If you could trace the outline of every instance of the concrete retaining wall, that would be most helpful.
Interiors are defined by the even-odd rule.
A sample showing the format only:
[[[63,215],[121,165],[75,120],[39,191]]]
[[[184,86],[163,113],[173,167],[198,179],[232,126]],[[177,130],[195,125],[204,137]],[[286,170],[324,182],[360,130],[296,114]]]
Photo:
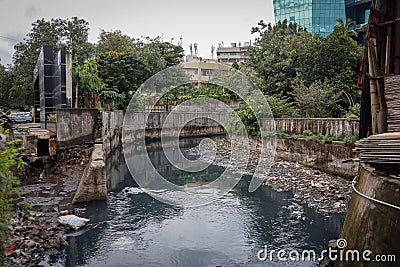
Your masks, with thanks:
[[[179,134],[182,137],[189,137],[213,135],[217,135],[224,134],[224,128],[216,121],[222,121],[226,115],[225,113],[216,113],[208,114],[206,115],[212,119],[205,119],[206,113],[203,118],[201,113],[181,113],[179,114],[173,113],[171,119],[172,123],[171,127],[162,127],[169,113],[156,112],[149,115],[146,124],[145,136],[142,136],[140,131],[129,131],[130,126],[128,124],[125,129],[126,136],[123,136],[125,140],[133,141],[139,138],[154,139],[160,139],[161,135],[161,128],[166,136],[170,136]],[[117,147],[122,144],[122,130],[124,118],[124,114],[123,111],[110,111],[108,112],[103,112],[103,127],[102,131],[103,141],[103,148],[106,154]],[[146,113],[138,113],[137,121],[135,122],[144,126],[146,115]],[[192,116],[197,117],[195,120],[189,121]],[[182,125],[187,125],[182,129],[176,127]],[[187,124],[184,123],[189,120]]]
[[[107,200],[106,174],[106,169],[103,152],[101,144],[95,144],[94,149],[92,153],[88,164],[85,169],[80,181],[78,188],[75,194],[73,199],[72,204],[79,203],[83,203],[92,201],[97,200]]]
[[[386,259],[389,259],[388,254],[396,257],[390,262],[377,262],[361,260],[358,262],[352,261],[336,261],[334,266],[343,267],[354,267],[352,266],[365,267],[400,266],[397,261],[400,257],[400,246],[398,245],[400,238],[400,220],[399,211],[393,207],[372,201],[354,192],[353,192],[340,237],[347,240],[346,251],[359,251],[361,259],[361,252],[368,250],[374,252],[368,258],[374,259],[374,255],[387,255]],[[355,186],[358,191],[377,200],[392,204],[396,206],[400,206],[400,180],[394,175],[376,170],[367,164],[360,164],[360,174]]]
[[[122,144],[122,131],[124,116],[124,112],[121,110],[114,111],[104,111],[102,114],[102,120],[103,124],[102,131],[103,149],[106,156],[114,149]]]
[[[325,172],[334,174],[349,178],[353,178],[358,172],[358,163],[352,162],[356,155],[355,151],[353,153],[354,145],[338,141],[327,142],[319,140],[315,141],[303,139],[283,138],[276,138],[276,151],[275,158],[299,163],[309,167],[319,169]],[[248,147],[243,146],[243,149],[248,149],[254,151],[261,149],[261,136],[249,136]],[[246,142],[241,141],[244,137],[240,135],[235,135],[231,137],[227,137],[245,145]],[[269,147],[268,142],[273,142],[273,139],[264,139],[267,145],[263,147]]]
[[[352,120],[341,118],[275,118],[274,121],[276,126],[276,130],[284,132],[290,134],[302,134],[304,130],[309,130],[316,134],[327,134],[334,137],[341,136],[346,136],[358,134],[359,130],[359,120]],[[263,120],[263,125],[268,125],[272,121],[267,120]]]
[[[98,112],[100,112],[96,109],[57,109],[56,113],[57,117],[56,127],[58,147],[63,148],[86,143],[94,143],[95,139],[95,134]]]
[[[330,142],[306,140],[307,139],[277,138],[276,154],[277,158],[300,163],[303,165],[323,170],[325,172],[337,174],[344,177],[353,178],[358,173],[358,164],[352,161],[356,156],[355,152],[353,152],[354,146],[353,144],[348,144],[344,142],[334,141]]]
[[[354,145],[336,141],[330,142],[305,140],[307,139],[277,138],[276,153],[277,151],[277,158],[300,163],[307,166],[320,169],[324,171],[338,174],[347,177],[351,177],[357,175],[358,165],[351,160],[357,156],[353,151]],[[334,136],[356,134],[358,133],[358,121],[354,120],[340,119],[276,119],[277,130],[284,131],[293,134],[300,134],[305,130],[310,130],[316,133],[328,134]],[[114,148],[118,147],[122,142],[123,111],[103,112],[103,147],[106,156]],[[224,134],[224,129],[216,121],[222,121],[225,114],[221,113],[216,113],[211,115],[215,121],[203,118],[198,118],[192,121],[180,132],[180,136],[192,137]],[[159,139],[161,135],[161,129],[168,113],[154,113],[149,116],[146,126],[145,138],[152,139]],[[190,114],[173,114],[173,125],[181,125],[188,120]],[[129,135],[124,137],[124,139],[133,141],[137,138],[143,138],[140,133],[134,130],[125,132]],[[250,137],[250,148],[255,149],[259,147],[260,137]],[[176,134],[179,129],[172,127],[164,127],[163,131],[168,135]],[[140,123],[144,123],[145,117],[145,112],[139,117]],[[196,113],[196,117],[201,117],[201,113]],[[209,112],[206,116],[210,117]]]

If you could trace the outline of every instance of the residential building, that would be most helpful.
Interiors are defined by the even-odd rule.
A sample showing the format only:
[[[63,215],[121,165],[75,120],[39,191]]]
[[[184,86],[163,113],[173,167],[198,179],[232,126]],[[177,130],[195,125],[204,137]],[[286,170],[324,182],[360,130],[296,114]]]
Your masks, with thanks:
[[[224,70],[229,70],[231,66],[219,64],[217,60],[209,59],[203,59],[199,57],[194,58],[187,56],[187,62],[183,64],[183,68],[186,73],[190,75],[190,80],[199,84],[204,83],[208,83],[212,82],[212,78],[213,74],[217,71]]]
[[[245,42],[243,47],[240,42],[237,46],[237,43],[231,43],[231,47],[223,47],[221,44],[217,49],[217,56],[218,62],[228,64],[232,64],[235,62],[245,62],[249,57],[247,53],[247,48],[250,44],[247,42]]]

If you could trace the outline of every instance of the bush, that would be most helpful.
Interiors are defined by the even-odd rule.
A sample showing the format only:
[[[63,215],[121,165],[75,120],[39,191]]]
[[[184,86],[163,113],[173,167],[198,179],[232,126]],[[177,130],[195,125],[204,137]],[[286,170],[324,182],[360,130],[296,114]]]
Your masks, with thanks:
[[[20,198],[20,193],[17,187],[20,183],[19,179],[13,175],[12,169],[21,167],[24,163],[21,158],[20,151],[23,149],[18,147],[19,140],[14,140],[12,141],[4,141],[2,147],[0,147],[0,238],[1,242],[0,251],[0,266],[4,265],[4,246],[8,224],[14,210],[14,205]],[[4,134],[4,136],[8,138],[8,131],[3,128],[2,124],[0,124],[0,133]]]

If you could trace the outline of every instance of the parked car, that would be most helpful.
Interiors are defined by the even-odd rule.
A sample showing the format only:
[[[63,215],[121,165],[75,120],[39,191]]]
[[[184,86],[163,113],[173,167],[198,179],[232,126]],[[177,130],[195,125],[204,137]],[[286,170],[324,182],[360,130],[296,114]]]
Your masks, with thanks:
[[[28,122],[32,122],[33,120],[32,116],[30,112],[17,112],[9,115],[10,118],[16,122],[24,123]]]

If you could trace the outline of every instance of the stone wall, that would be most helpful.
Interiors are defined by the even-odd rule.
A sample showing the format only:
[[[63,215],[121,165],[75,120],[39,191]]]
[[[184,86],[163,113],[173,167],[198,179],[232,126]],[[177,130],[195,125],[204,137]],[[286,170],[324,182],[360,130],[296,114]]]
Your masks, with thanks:
[[[353,119],[351,120],[343,118],[275,118],[274,121],[276,126],[276,130],[284,132],[290,134],[302,134],[304,130],[309,130],[316,134],[327,134],[334,137],[341,136],[346,136],[358,134],[359,130],[359,121]],[[272,122],[269,120],[265,120],[261,122],[263,125],[267,125]]]
[[[94,143],[95,139],[95,135],[98,112],[100,112],[96,109],[57,109],[56,115],[57,115],[56,127],[58,147],[63,148],[88,143]]]

